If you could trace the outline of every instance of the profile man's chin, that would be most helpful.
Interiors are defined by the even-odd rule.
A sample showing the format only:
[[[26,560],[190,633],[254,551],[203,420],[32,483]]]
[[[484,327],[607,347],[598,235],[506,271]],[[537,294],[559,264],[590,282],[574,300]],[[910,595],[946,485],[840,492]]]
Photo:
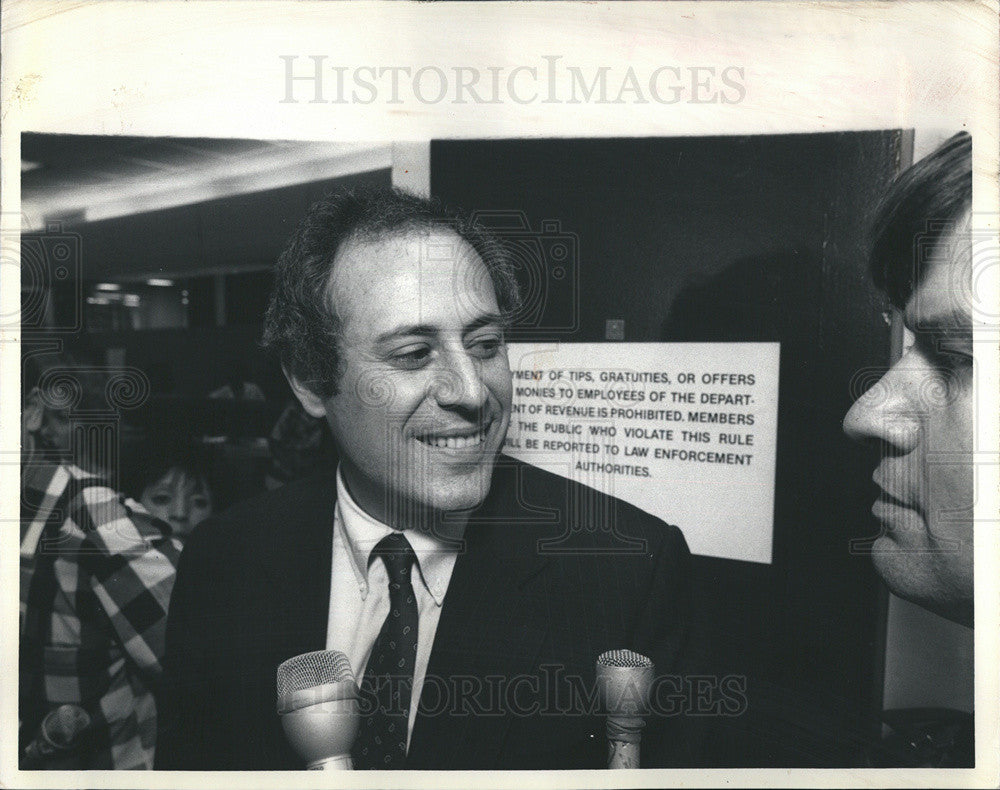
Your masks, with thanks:
[[[908,583],[912,581],[908,568],[909,564],[908,557],[913,556],[911,552],[907,552],[906,548],[894,539],[890,533],[879,536],[872,545],[871,554],[872,564],[891,591],[900,597],[911,599],[916,595]]]

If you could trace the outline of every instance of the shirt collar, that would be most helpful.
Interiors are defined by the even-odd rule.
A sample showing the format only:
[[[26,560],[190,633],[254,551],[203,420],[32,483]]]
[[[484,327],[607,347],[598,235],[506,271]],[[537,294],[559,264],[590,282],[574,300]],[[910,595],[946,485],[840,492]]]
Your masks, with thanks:
[[[335,529],[340,529],[363,599],[368,596],[368,571],[371,552],[380,541],[395,530],[363,511],[350,494],[343,479],[342,470],[338,467],[336,478],[337,498]],[[421,581],[437,605],[442,605],[465,525],[456,523],[447,536],[439,536],[416,530],[405,530],[405,535],[416,556]]]

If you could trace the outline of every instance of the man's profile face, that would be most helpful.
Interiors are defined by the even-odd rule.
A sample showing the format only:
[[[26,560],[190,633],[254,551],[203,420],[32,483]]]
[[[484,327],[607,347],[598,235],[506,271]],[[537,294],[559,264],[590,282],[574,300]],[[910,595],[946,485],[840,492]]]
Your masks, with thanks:
[[[512,385],[498,304],[488,269],[470,245],[448,230],[407,230],[380,239],[349,241],[337,255],[328,289],[341,323],[341,375],[338,394],[320,402],[341,454],[342,469],[349,491],[366,512],[393,526],[406,526],[406,515],[416,507],[448,512],[478,507],[488,491],[495,458],[504,440],[510,416]]]
[[[844,420],[845,431],[855,439],[879,441],[882,458],[872,477],[882,492],[872,508],[883,528],[873,547],[873,562],[893,592],[946,616],[971,625],[973,586],[973,523],[974,485],[972,457],[973,404],[972,314],[967,288],[961,284],[969,275],[967,256],[971,253],[966,223],[959,223],[958,229],[943,239],[905,307],[904,322],[914,339],[901,358],[851,409]]]

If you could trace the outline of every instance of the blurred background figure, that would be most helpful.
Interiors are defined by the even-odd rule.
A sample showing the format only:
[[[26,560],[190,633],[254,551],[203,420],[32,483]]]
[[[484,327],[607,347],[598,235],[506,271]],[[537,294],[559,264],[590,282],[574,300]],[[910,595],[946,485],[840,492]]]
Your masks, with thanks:
[[[323,419],[313,417],[306,412],[297,399],[290,399],[268,437],[270,459],[265,478],[265,485],[269,491],[297,479],[336,467],[337,455],[328,427]]]
[[[143,444],[142,451],[133,462],[128,490],[152,516],[169,524],[175,537],[184,541],[194,528],[212,514],[215,500],[208,462],[197,448],[187,441],[168,440],[154,434]]]
[[[156,704],[151,690],[161,673],[165,621],[181,544],[162,523],[150,517],[113,485],[119,467],[120,423],[107,367],[92,360],[82,361],[61,353],[25,349],[23,361],[20,543],[19,752],[23,768],[139,769],[152,767],[156,730]]]
[[[205,477],[201,476],[193,469],[182,464],[170,466],[161,477],[144,488],[140,502],[153,516],[169,522],[176,536],[184,540],[192,530],[212,513],[212,496],[210,488]]]
[[[253,401],[263,401],[267,399],[260,386],[252,380],[250,367],[245,361],[238,359],[231,364],[229,374],[225,383],[208,393],[208,397],[214,399],[244,400]]]

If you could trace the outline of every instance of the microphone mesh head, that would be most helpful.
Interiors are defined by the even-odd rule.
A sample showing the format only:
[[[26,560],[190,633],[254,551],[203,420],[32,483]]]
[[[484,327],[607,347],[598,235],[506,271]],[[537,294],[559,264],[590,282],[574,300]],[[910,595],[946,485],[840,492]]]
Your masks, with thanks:
[[[277,693],[279,697],[300,690],[334,682],[354,681],[354,675],[348,659],[342,652],[325,650],[307,653],[295,656],[283,662],[277,669]]]
[[[600,655],[597,660],[598,665],[603,666],[629,668],[651,667],[653,665],[651,660],[647,657],[630,650],[624,649],[608,651]]]
[[[57,747],[64,748],[69,748],[77,737],[91,724],[91,718],[87,711],[77,705],[65,704],[46,716],[42,723],[42,731],[44,736]]]

